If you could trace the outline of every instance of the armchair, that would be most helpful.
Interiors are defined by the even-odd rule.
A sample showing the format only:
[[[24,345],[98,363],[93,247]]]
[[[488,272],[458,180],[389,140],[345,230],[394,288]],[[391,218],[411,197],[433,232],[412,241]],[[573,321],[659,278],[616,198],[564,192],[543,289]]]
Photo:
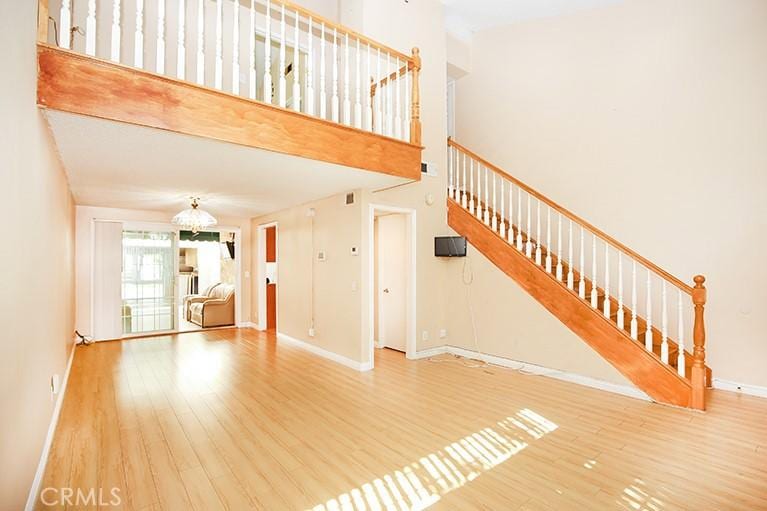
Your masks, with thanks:
[[[212,297],[212,293],[215,288],[222,283],[219,282],[212,285],[205,289],[202,293],[198,294],[186,295],[183,300],[185,313],[185,317],[187,321],[191,321],[191,309],[190,311],[191,304],[196,303],[204,302]]]
[[[228,326],[234,324],[234,286],[222,284],[214,288],[208,298],[204,300],[194,302],[189,305],[191,322],[203,328],[219,326]]]

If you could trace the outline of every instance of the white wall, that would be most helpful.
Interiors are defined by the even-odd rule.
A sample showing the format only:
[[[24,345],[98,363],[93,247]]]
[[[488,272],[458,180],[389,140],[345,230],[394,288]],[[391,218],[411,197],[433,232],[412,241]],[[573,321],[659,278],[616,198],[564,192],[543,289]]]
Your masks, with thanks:
[[[50,391],[51,376],[57,374],[63,378],[73,343],[74,294],[74,203],[50,133],[36,105],[36,28],[37,2],[2,1],[0,5],[0,45],[3,49],[1,60],[4,77],[0,82],[0,189],[3,195],[0,205],[0,215],[4,220],[3,242],[0,246],[0,262],[3,289],[0,299],[0,425],[0,509],[23,509],[39,461],[55,404]]]
[[[762,0],[680,0],[631,0],[612,6],[480,32],[473,37],[472,73],[457,82],[457,136],[458,140],[689,283],[696,272],[708,276],[709,301],[707,309],[708,361],[716,378],[767,386],[767,345],[759,312],[767,307],[767,268],[764,264],[767,170],[767,3]],[[496,284],[496,270],[475,263],[478,285],[475,293],[497,300],[508,300],[513,288]],[[552,331],[527,340],[548,339]]]
[[[82,334],[91,334],[92,310],[91,306],[93,225],[94,220],[107,220],[125,222],[139,222],[169,224],[174,213],[170,212],[97,207],[77,205],[76,210],[76,234],[77,240],[76,263],[76,299],[77,303],[76,326]],[[250,322],[251,296],[250,271],[251,273],[250,220],[242,218],[216,217],[221,227],[237,227],[241,228],[240,249],[242,280],[242,289],[236,299],[237,306],[240,311],[240,322]]]

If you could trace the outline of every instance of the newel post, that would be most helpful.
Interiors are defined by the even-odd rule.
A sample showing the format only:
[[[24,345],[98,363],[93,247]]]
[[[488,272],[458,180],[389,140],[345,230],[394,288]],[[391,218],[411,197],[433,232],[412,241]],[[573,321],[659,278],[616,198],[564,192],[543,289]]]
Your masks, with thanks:
[[[420,100],[419,77],[421,66],[420,50],[417,47],[412,49],[412,58],[411,62],[412,68],[411,120],[410,129],[410,142],[418,146],[422,145],[420,110]]]
[[[692,294],[692,299],[694,306],[694,315],[693,338],[694,343],[693,358],[693,363],[691,375],[692,391],[692,408],[700,410],[705,410],[705,396],[706,380],[705,357],[705,341],[704,308],[706,301],[706,288],[704,287],[705,277],[701,275],[694,276],[695,285]]]

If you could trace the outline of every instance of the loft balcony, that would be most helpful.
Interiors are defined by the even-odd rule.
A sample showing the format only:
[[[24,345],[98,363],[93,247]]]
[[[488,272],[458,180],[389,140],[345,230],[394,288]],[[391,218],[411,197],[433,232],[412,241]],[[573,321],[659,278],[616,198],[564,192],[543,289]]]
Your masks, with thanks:
[[[253,148],[253,163],[256,168],[265,150],[276,155],[266,156],[271,166],[290,168],[295,157],[314,161],[317,173],[326,168],[335,176],[343,175],[336,188],[385,187],[420,179],[421,135],[418,82],[420,59],[416,48],[410,56],[385,46],[296,5],[266,0],[84,0],[40,0],[38,43],[38,105],[45,110],[69,172],[67,156],[73,149],[62,146],[72,139],[72,126],[86,134],[100,131],[104,122],[170,132]]]

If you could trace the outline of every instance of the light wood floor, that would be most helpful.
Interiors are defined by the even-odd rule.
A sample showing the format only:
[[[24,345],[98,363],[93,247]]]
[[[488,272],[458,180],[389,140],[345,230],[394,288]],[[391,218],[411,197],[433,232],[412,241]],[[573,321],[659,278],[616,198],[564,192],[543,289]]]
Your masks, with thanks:
[[[300,350],[276,344],[273,336],[250,330],[221,330],[107,343],[78,348],[43,487],[104,488],[106,501],[113,486],[121,489],[122,505],[102,509],[165,510],[361,510],[391,509],[586,510],[611,509],[646,510],[767,510],[767,400],[712,391],[708,414],[660,406],[539,376],[527,376],[502,368],[469,368],[455,362],[407,361],[401,353],[379,351],[374,372],[359,373]]]

